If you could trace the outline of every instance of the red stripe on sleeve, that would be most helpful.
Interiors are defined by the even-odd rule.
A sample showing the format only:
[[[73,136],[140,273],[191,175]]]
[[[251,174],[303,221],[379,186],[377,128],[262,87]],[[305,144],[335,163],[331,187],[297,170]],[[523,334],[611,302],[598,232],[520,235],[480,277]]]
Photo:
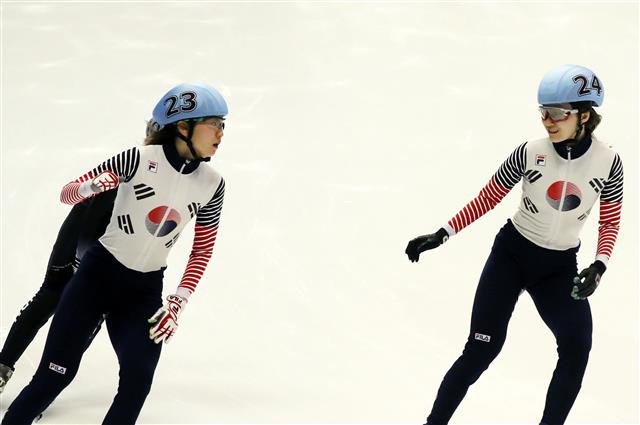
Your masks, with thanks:
[[[512,190],[501,185],[492,177],[485,187],[480,191],[479,195],[470,202],[453,217],[448,223],[457,233],[485,214],[492,209]]]
[[[600,216],[598,234],[599,232],[597,250],[596,255],[603,255],[610,258],[618,235],[621,215],[622,202],[608,202],[600,200]]]
[[[186,268],[178,288],[185,288],[189,293],[193,293],[205,270],[213,252],[213,248],[216,240],[218,227],[208,227],[195,224],[195,233],[192,248]]]
[[[61,202],[66,203],[64,204],[74,205],[82,201],[87,198],[82,197],[79,192],[79,187],[83,182],[94,178],[93,172],[89,170],[89,172],[85,174],[77,179],[65,185],[62,189],[60,197]]]

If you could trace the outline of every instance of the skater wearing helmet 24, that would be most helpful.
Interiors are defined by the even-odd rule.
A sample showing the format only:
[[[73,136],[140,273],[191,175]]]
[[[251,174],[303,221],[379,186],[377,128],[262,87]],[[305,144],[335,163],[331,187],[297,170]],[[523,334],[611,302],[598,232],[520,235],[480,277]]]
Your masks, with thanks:
[[[2,421],[3,425],[30,424],[75,377],[84,350],[98,321],[106,314],[105,323],[120,366],[118,391],[102,424],[124,425],[134,424],[149,392],[163,341],[169,342],[177,330],[179,318],[208,264],[216,238],[223,200],[225,184],[220,174],[204,162],[214,155],[223,137],[224,119],[228,112],[225,100],[215,88],[202,84],[180,84],[166,93],[155,107],[152,120],[148,124],[145,146],[131,148],[106,160],[82,176],[64,186],[60,197],[64,203],[75,204],[102,192],[118,188],[111,219],[103,236],[85,254],[78,270],[66,287],[52,321],[41,362],[32,380],[9,407]],[[195,217],[195,237],[185,272],[175,292],[162,301],[163,274],[168,254],[187,222]]]
[[[592,70],[576,65],[565,65],[549,71],[539,84],[538,99],[542,122],[549,137],[521,144],[503,163],[478,196],[435,233],[418,237],[409,242],[405,252],[412,262],[418,261],[421,252],[436,248],[497,205],[519,181],[523,179],[521,202],[515,214],[498,233],[481,275],[475,295],[469,335],[462,354],[451,367],[444,377],[427,421],[429,425],[447,424],[471,385],[477,380],[499,353],[505,341],[508,323],[520,293],[528,291],[540,315],[556,338],[558,360],[548,388],[541,424],[556,425],[564,423],[579,392],[591,349],[592,319],[587,298],[594,293],[606,268],[618,235],[623,191],[623,170],[620,158],[610,147],[592,135],[601,118],[593,108],[602,105],[604,94],[603,84]],[[576,254],[580,245],[579,234],[598,197],[600,206],[598,243],[594,262],[578,273]]]

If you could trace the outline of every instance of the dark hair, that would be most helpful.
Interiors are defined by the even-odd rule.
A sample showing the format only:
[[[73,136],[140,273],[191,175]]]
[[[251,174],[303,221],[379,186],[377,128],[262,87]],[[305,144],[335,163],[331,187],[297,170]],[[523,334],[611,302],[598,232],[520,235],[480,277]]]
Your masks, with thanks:
[[[585,112],[589,112],[589,118],[585,124],[584,122],[584,127],[587,135],[591,135],[602,120],[602,116],[597,113],[593,107],[591,101],[584,101],[580,102],[575,102],[571,103],[571,107],[579,110],[579,119],[581,114]]]
[[[167,125],[159,131],[152,129],[149,121],[147,124],[147,135],[142,145],[162,145],[174,142],[176,137],[176,124],[171,124]]]

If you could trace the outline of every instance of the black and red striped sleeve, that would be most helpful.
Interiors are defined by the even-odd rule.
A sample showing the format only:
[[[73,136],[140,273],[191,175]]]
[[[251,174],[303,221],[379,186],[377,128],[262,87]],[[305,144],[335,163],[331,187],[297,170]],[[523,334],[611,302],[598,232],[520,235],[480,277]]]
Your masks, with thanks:
[[[212,255],[214,245],[216,240],[223,202],[225,189],[225,182],[222,178],[214,195],[210,201],[198,211],[196,218],[194,238],[192,248],[183,276],[179,285],[177,293],[187,299],[194,291],[203,274]]]
[[[80,185],[84,182],[92,179],[104,171],[108,170],[117,175],[120,182],[125,181],[129,181],[135,174],[139,165],[140,159],[140,153],[138,148],[134,147],[118,154],[108,159],[83,175],[65,185],[62,189],[60,197],[61,202],[72,205],[76,204],[88,198],[81,195],[79,191]]]
[[[607,180],[600,196],[600,213],[598,233],[598,242],[596,256],[596,260],[600,260],[606,265],[612,253],[617,237],[619,231],[623,196],[623,169],[622,162],[618,154],[616,154]]]
[[[495,207],[521,179],[524,174],[526,163],[526,147],[527,143],[525,142],[515,149],[501,165],[498,170],[480,192],[477,197],[472,200],[453,217],[449,221],[447,226],[445,227],[450,236],[459,232],[463,229]]]

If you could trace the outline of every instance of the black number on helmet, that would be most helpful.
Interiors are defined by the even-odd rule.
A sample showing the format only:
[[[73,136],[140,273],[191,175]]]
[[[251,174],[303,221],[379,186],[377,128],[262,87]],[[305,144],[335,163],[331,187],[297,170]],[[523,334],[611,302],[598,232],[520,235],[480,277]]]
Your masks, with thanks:
[[[183,104],[180,109],[184,112],[188,112],[192,111],[196,108],[197,104],[195,100],[196,98],[196,93],[194,92],[184,92],[180,94],[181,99],[183,100]]]
[[[578,95],[580,96],[584,96],[590,94],[591,90],[587,88],[588,82],[587,78],[582,75],[578,75],[573,78],[574,83],[580,83],[580,87],[578,91]]]
[[[197,96],[195,92],[188,91],[190,92],[184,92],[180,94],[180,99],[182,100],[182,104],[178,107],[175,106],[178,104],[178,96],[171,96],[166,99],[165,103],[168,107],[166,114],[167,117],[170,117],[180,112],[190,112],[194,110],[197,106],[196,98]]]
[[[176,96],[170,96],[165,102],[165,104],[169,104],[169,107],[166,113],[167,118],[179,113],[179,110],[175,107],[178,100]]]
[[[595,74],[594,76],[593,74],[593,78],[591,83],[591,87],[596,90],[597,90],[598,95],[601,95],[602,89],[602,88],[598,79]]]

